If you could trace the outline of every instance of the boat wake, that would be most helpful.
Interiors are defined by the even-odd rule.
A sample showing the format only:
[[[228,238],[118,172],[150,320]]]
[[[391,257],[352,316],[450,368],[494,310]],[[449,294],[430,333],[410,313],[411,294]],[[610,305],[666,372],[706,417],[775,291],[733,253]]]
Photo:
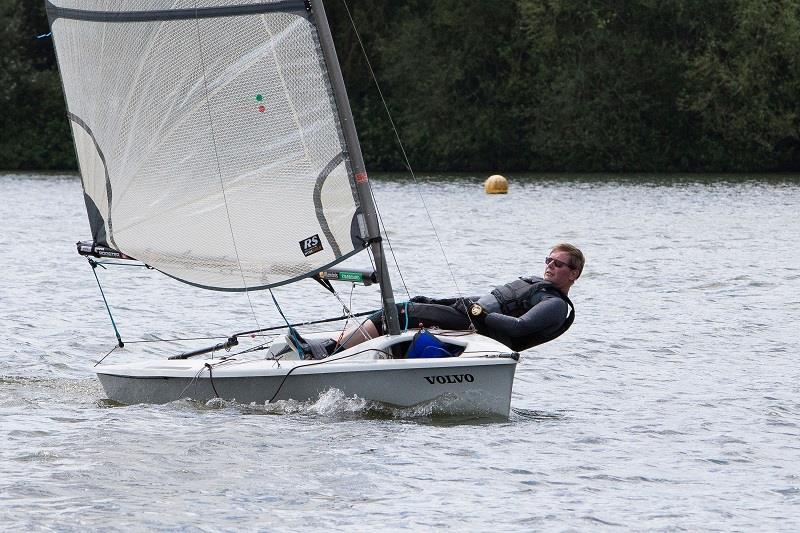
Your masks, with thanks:
[[[101,394],[99,384],[93,379],[49,378],[39,378],[20,376],[0,376],[0,388],[4,392],[0,397],[0,407],[5,407],[19,405],[37,405],[53,401],[73,403],[77,405],[96,403],[95,398]]]
[[[320,394],[319,399],[306,401],[284,400],[263,404],[252,403],[244,404],[235,401],[217,398],[202,402],[187,399],[172,403],[203,410],[232,409],[246,415],[300,415],[337,420],[358,419],[435,421],[439,423],[454,423],[501,420],[507,422],[507,418],[489,414],[477,408],[471,413],[464,413],[464,401],[476,403],[474,398],[465,398],[452,395],[444,395],[430,401],[407,407],[401,407],[381,402],[364,399],[354,395],[348,396],[339,389],[332,388]]]

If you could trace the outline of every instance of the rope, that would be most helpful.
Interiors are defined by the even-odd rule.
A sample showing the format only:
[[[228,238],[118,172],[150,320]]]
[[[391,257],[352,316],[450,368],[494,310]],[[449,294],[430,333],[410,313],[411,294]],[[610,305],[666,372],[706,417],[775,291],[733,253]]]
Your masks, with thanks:
[[[223,338],[229,338],[229,336],[223,335],[216,335],[218,336],[204,337],[192,337],[182,338],[160,339],[148,339],[130,340],[126,342],[127,344],[144,343],[169,342],[187,341],[202,340],[213,340]]]
[[[289,322],[283,312],[271,288],[270,287],[269,292],[276,307],[279,313],[285,322],[288,328],[289,334],[294,341],[299,355],[300,355],[301,359],[305,357],[305,354],[299,339],[299,335],[292,325]]]
[[[273,403],[287,379],[296,369],[305,367],[314,366],[331,362],[338,361],[364,353],[372,351],[377,351],[384,354],[390,359],[392,355],[385,351],[372,348],[370,349],[364,350],[347,355],[338,357],[333,359],[326,359],[316,362],[297,365],[292,368],[285,374],[276,391],[267,403]]]
[[[97,366],[119,347],[120,346],[115,346],[108,352],[99,360],[92,366]]]
[[[125,346],[122,340],[116,324],[112,314],[103,290],[96,272],[97,263],[88,257],[87,259],[92,267],[92,271],[97,282],[104,303],[111,321],[118,343],[118,347],[121,348]]]
[[[404,289],[409,299],[411,297],[395,254],[393,248],[392,244],[382,218],[371,182],[368,182],[368,186],[375,208],[379,223],[388,246],[393,261],[397,269]]]
[[[289,324],[289,327],[294,327],[321,324],[344,320],[346,317],[334,317],[332,318],[322,319],[314,321],[295,323]],[[286,326],[272,326],[274,327],[260,328],[260,329],[236,333],[235,336],[245,336],[263,332],[272,331],[279,329],[282,329]],[[373,314],[378,310],[373,310],[352,314],[351,317],[359,317]]]
[[[106,261],[94,261],[99,265],[103,266],[105,269],[105,266],[118,266],[131,267],[146,268],[151,269],[153,268],[143,263],[122,263]]]
[[[216,397],[221,398],[215,387],[213,380],[212,369],[212,365],[208,363],[207,363],[203,366],[208,369],[209,373],[209,380]]]
[[[250,348],[245,349],[239,352],[232,354],[231,357],[263,350],[268,349],[271,347],[272,340],[274,339],[274,336],[266,342]]]
[[[340,333],[337,337],[332,353],[333,354],[337,353],[337,352],[341,346],[343,336],[346,331],[351,318],[352,299],[355,288],[355,282],[351,286],[348,305],[346,307],[342,302],[343,309],[343,313],[347,315],[347,317]],[[333,294],[341,303],[341,300],[334,289]],[[358,324],[358,329],[363,330],[362,325]],[[363,331],[364,335],[367,336],[365,331]]]
[[[420,189],[419,183],[413,170],[396,126],[368,56],[366,50],[348,6],[347,0],[342,0],[356,37],[381,100],[403,157],[406,167],[411,175],[421,202],[434,233],[435,237],[450,273],[451,278],[456,289],[459,297],[463,297],[461,290],[454,272],[448,259],[442,243],[432,219],[431,215]],[[382,223],[379,212],[378,214],[379,220]]]
[[[336,342],[333,354],[351,338],[355,331],[346,339],[341,339],[346,331],[350,318],[354,318],[350,308],[343,302],[338,293],[334,289],[333,294],[343,307],[343,310],[348,317]],[[363,326],[363,323],[357,323],[357,331],[361,332],[365,339],[370,339],[371,337]],[[352,305],[352,297],[355,284],[353,284],[351,289],[350,298],[350,305]]]
[[[180,400],[184,397],[184,393],[196,382],[200,375],[205,369],[205,367],[203,367],[197,372],[193,378],[184,388],[181,392],[176,399],[176,400]]]

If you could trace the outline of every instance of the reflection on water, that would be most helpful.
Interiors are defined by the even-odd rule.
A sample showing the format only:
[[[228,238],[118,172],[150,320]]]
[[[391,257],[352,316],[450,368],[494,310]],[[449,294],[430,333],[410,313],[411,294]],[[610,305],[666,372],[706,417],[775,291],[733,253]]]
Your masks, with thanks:
[[[798,176],[640,176],[510,175],[509,195],[484,195],[481,176],[421,177],[418,188],[407,179],[374,179],[375,192],[399,270],[392,275],[398,296],[477,294],[524,274],[540,274],[550,244],[572,241],[586,252],[588,267],[570,294],[577,307],[576,323],[562,338],[523,353],[516,377],[509,420],[448,416],[446,400],[403,410],[330,391],[315,401],[249,405],[221,401],[122,406],[105,401],[91,365],[117,343],[89,267],[74,251],[74,242],[89,235],[79,183],[74,177],[0,177],[2,224],[0,235],[3,356],[0,360],[0,432],[6,445],[0,452],[0,514],[7,529],[135,529],[288,530],[313,529],[438,529],[452,523],[466,529],[553,530],[607,528],[713,530],[797,530],[798,478],[796,474],[800,376],[795,318],[800,312],[800,224],[796,223],[800,189]],[[252,293],[253,311],[243,294],[202,292],[145,269],[97,270],[124,340],[212,337],[283,323],[268,294]],[[288,319],[299,322],[339,313],[340,303],[311,281],[274,291]],[[358,311],[378,307],[375,289],[342,287],[342,294]],[[159,351],[143,345],[144,357],[161,357]],[[367,258],[355,257],[352,263],[366,267]],[[437,229],[431,230],[423,202]]]
[[[555,421],[562,420],[566,417],[564,414],[516,408],[512,408],[512,421]]]

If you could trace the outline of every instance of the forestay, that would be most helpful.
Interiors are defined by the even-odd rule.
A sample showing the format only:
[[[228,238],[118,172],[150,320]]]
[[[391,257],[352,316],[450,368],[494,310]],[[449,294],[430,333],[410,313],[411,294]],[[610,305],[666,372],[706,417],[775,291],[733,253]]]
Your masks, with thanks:
[[[244,290],[279,285],[331,265],[364,248],[366,233],[352,171],[316,29],[303,1],[225,0],[53,0],[47,3],[79,162],[93,239],[188,283],[220,290]]]

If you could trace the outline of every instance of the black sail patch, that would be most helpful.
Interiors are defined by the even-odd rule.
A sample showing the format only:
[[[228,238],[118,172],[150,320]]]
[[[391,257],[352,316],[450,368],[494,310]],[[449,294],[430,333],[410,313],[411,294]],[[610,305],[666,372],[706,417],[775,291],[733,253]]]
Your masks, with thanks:
[[[318,234],[316,234],[300,241],[299,242],[300,246],[304,256],[308,256],[312,254],[323,250],[323,246]]]

